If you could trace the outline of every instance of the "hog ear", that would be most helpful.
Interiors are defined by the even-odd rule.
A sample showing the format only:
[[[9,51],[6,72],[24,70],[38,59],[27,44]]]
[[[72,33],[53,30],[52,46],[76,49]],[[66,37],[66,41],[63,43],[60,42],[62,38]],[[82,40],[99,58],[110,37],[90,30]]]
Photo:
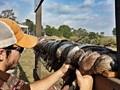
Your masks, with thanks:
[[[100,57],[100,54],[96,52],[90,52],[86,53],[86,54],[82,60],[81,61],[79,65],[80,65],[80,68],[79,69],[83,71],[81,72],[86,72],[87,73],[91,68],[94,64],[98,57]]]

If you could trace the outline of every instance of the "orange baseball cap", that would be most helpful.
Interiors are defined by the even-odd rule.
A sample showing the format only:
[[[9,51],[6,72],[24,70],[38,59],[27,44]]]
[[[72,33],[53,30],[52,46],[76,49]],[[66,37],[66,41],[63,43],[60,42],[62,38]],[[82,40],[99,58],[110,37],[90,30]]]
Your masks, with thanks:
[[[15,44],[22,47],[27,48],[31,48],[35,46],[36,45],[38,40],[37,37],[30,35],[24,33],[18,24],[14,21],[10,19],[4,18],[0,18],[0,48],[2,48]]]

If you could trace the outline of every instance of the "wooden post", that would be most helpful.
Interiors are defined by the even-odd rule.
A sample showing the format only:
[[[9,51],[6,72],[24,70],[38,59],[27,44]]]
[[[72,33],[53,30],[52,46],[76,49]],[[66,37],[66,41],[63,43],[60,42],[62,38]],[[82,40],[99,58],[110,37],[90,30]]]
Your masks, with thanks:
[[[119,75],[120,78],[120,0],[115,0],[115,12],[116,26],[116,36],[117,46],[117,50],[118,54],[116,55],[117,57],[119,67],[118,71]]]
[[[40,37],[41,36],[42,28],[42,2],[45,0],[35,0],[35,8],[36,18],[35,22],[36,20],[36,29],[35,33],[37,37]],[[34,80],[39,80],[41,77],[41,65],[39,57],[36,55],[35,56],[35,67],[33,71],[33,74]]]
[[[40,6],[36,12],[36,36],[39,37],[41,36],[42,28],[42,6]]]

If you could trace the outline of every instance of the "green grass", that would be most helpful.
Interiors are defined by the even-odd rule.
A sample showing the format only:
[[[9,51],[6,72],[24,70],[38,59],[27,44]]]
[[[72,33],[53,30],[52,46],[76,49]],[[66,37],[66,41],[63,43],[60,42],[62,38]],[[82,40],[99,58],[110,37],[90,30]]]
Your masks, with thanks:
[[[18,72],[17,76],[22,79],[28,82],[33,82],[34,80],[33,75],[33,71],[35,63],[35,57],[34,53],[32,49],[25,49],[21,56],[18,67],[20,69],[16,69],[18,70]],[[41,78],[48,76],[50,74],[42,64],[40,64],[40,61],[38,67],[39,67],[38,72],[42,73],[40,74]]]
[[[21,56],[20,60],[19,63],[20,61],[20,66],[18,67],[21,67],[20,73],[21,71],[20,75],[21,73],[20,77],[21,75],[21,78],[25,80],[23,77],[24,77],[30,82],[32,82],[34,80],[32,74],[33,76],[32,72],[33,74],[34,62],[34,54],[32,49],[25,49],[25,50]]]

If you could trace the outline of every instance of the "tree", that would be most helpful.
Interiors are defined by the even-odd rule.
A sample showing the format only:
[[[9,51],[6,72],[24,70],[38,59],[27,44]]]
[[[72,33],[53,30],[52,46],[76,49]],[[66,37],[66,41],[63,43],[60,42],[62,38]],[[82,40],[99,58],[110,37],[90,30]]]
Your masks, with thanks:
[[[0,17],[3,18],[8,18],[13,20],[16,21],[16,17],[14,11],[13,13],[13,9],[9,9],[11,10],[8,9],[7,10],[3,10],[0,14]]]
[[[71,28],[67,25],[61,25],[58,29],[58,30],[63,37],[70,38],[72,35]]]
[[[94,39],[98,37],[98,36],[99,35],[94,32],[89,32],[89,35],[88,35],[90,39]]]
[[[80,38],[82,38],[88,35],[88,33],[86,29],[79,28],[78,30],[75,30],[72,32]]]
[[[113,28],[112,34],[115,35],[116,35],[116,28]]]
[[[93,32],[89,32],[89,35],[88,35],[90,42],[90,44],[99,44],[100,42],[101,35],[99,35],[98,31],[97,33]]]
[[[29,32],[33,34],[35,34],[35,24],[33,23],[34,22],[28,19],[26,19],[26,20],[23,24],[27,25],[28,27]]]
[[[52,31],[51,26],[47,25],[46,26],[44,29],[45,33],[49,36],[52,36],[53,35]]]
[[[100,35],[103,36],[104,36],[104,32],[100,32]]]

